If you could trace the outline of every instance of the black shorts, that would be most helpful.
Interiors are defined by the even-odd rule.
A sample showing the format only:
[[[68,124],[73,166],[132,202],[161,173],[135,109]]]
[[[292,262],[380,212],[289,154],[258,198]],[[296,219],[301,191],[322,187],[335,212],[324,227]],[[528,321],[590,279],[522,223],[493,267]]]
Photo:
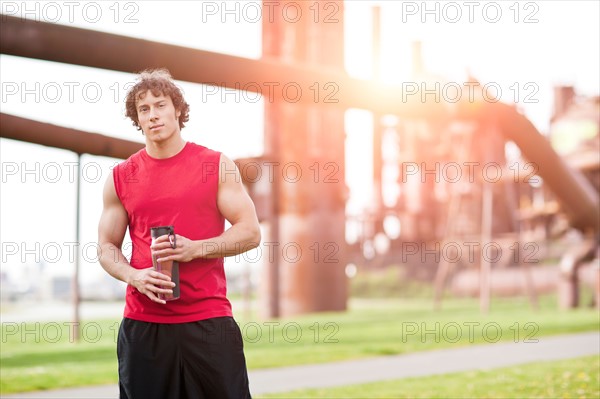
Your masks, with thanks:
[[[121,399],[167,399],[187,398],[191,399],[206,398],[250,398],[249,386],[241,333],[238,324],[230,317],[220,317],[195,322],[176,324],[162,324],[145,322],[124,318],[120,326],[117,345],[117,352],[119,364],[119,387]]]

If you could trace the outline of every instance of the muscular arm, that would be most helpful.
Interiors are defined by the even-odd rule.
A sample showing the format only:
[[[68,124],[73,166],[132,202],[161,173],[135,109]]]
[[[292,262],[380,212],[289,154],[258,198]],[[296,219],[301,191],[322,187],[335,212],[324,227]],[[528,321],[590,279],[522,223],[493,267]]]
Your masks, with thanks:
[[[99,261],[102,267],[112,276],[133,286],[152,300],[161,303],[166,303],[156,297],[155,293],[171,293],[170,289],[159,288],[155,285],[174,285],[174,283],[164,283],[170,280],[168,276],[149,269],[137,269],[131,266],[123,254],[121,249],[128,222],[127,214],[116,193],[113,178],[112,171],[105,184],[103,192],[103,209],[98,228],[98,239],[99,245],[98,249]]]
[[[177,249],[171,249],[166,236],[160,237],[152,247],[154,253],[159,257],[158,261],[169,260],[176,260],[182,262],[187,262],[195,258],[216,258],[236,255],[245,252],[258,246],[261,239],[260,228],[254,205],[243,185],[239,172],[235,163],[224,155],[220,157],[219,185],[217,199],[217,205],[222,215],[231,223],[231,227],[219,236],[204,240],[193,241],[181,236],[177,235]]]
[[[221,155],[219,188],[217,205],[222,215],[233,225],[221,235],[204,244],[203,256],[208,258],[236,255],[256,247],[260,244],[261,237],[260,228],[254,205],[243,185],[241,177],[235,163],[224,155]],[[235,169],[235,174],[230,172]]]

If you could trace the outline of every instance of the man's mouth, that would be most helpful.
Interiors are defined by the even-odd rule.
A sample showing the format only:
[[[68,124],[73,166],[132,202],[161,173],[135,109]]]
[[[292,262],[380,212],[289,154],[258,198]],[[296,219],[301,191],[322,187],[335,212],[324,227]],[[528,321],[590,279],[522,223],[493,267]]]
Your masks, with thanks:
[[[159,124],[155,125],[151,125],[150,127],[150,130],[154,130],[160,128],[164,126],[164,124]]]

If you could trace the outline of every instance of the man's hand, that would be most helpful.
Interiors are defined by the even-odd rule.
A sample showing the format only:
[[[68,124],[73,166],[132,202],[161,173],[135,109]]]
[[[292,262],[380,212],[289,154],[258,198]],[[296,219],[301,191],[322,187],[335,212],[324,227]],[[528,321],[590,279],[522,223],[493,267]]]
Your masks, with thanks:
[[[172,261],[185,262],[189,262],[197,257],[197,245],[194,245],[195,242],[183,236],[175,234],[175,238],[173,241],[175,245],[174,249],[169,239],[169,235],[165,235],[158,237],[150,247],[152,256],[156,256],[158,262]]]
[[[156,271],[151,268],[139,269],[132,274],[128,283],[137,289],[141,293],[145,295],[154,302],[164,304],[167,302],[158,298],[156,294],[171,294],[174,292],[169,288],[159,288],[162,287],[174,287],[175,283],[171,281],[170,277],[166,275]]]

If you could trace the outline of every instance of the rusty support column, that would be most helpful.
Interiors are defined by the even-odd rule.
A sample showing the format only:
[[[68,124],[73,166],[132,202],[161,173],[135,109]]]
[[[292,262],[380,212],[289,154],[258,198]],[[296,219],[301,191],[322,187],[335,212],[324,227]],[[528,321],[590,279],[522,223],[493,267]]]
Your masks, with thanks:
[[[278,267],[266,267],[264,275],[262,293],[271,297],[270,304],[276,303],[278,309],[268,308],[268,317],[286,316],[316,311],[345,310],[347,295],[344,254],[345,250],[344,117],[343,110],[336,107],[324,107],[326,101],[335,101],[338,82],[316,82],[309,91],[294,91],[295,82],[291,76],[288,80],[275,82],[281,88],[288,87],[287,98],[272,102],[265,101],[265,156],[274,160],[276,190],[273,195],[276,203],[274,222],[265,240],[273,243],[279,263]],[[263,17],[263,57],[291,64],[307,64],[316,68],[341,69],[343,65],[343,6],[341,0],[325,4],[318,2],[285,2],[279,6],[288,10],[287,19],[277,12],[271,20]],[[299,97],[311,96],[311,102],[296,101]],[[292,20],[292,10],[299,11]]]
[[[483,247],[492,242],[493,205],[493,188],[490,182],[484,181],[482,184],[482,206],[481,229],[481,247]],[[481,313],[489,313],[491,292],[491,272],[492,265],[489,257],[482,248],[480,256],[480,309]]]
[[[375,214],[373,234],[376,234],[383,231],[383,212],[384,208],[383,195],[383,179],[382,175],[383,167],[382,141],[384,128],[382,124],[383,113],[375,111],[373,114],[373,173],[373,205]],[[375,81],[381,81],[381,7],[373,6],[372,27],[372,76]]]

